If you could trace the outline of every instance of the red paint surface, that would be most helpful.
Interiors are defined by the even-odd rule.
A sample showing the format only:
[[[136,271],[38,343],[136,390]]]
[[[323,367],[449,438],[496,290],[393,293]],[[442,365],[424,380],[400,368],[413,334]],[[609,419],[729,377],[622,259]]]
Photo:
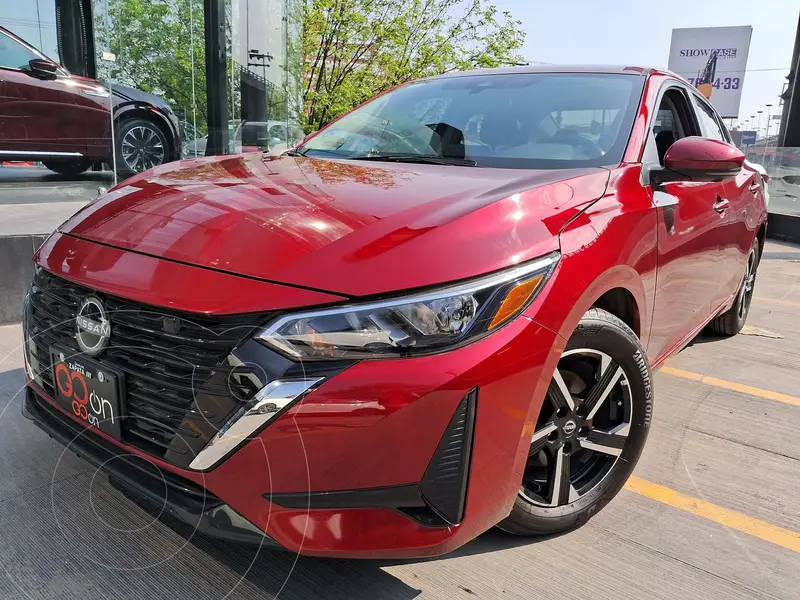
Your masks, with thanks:
[[[155,256],[289,284],[301,285],[348,295],[379,294],[467,278],[523,262],[557,249],[557,232],[582,209],[604,193],[609,172],[603,168],[549,171],[528,171],[501,169],[444,168],[434,165],[376,164],[303,158],[274,158],[250,154],[170,164],[129,180],[70,219],[60,230],[75,236]]]
[[[741,169],[744,163],[745,157],[744,153],[736,147],[721,141],[696,137],[688,137],[678,140],[672,144],[666,154],[665,159],[665,167],[679,172],[685,170],[726,169]]]

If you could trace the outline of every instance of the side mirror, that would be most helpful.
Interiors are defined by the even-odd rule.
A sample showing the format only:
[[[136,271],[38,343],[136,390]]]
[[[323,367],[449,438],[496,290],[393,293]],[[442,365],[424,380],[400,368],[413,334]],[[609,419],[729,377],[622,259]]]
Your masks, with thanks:
[[[31,59],[29,62],[30,74],[38,78],[51,80],[56,79],[58,70],[61,67],[57,64],[45,59]]]
[[[683,176],[681,179],[702,182],[718,182],[734,178],[741,172],[745,159],[744,153],[736,147],[721,141],[697,137],[686,137],[678,140],[671,145],[665,155],[664,163],[667,170]]]

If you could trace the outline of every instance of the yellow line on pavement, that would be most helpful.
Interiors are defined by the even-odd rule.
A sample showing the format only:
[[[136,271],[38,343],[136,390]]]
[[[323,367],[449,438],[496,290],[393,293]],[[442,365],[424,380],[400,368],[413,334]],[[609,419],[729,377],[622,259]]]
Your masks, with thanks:
[[[778,299],[763,297],[754,296],[753,299],[757,301],[776,304],[780,304],[789,306],[800,307],[800,302],[796,302],[788,300]]]
[[[800,406],[800,398],[793,396],[742,384],[737,383],[667,366],[663,366],[658,372],[698,382],[708,385],[742,393],[791,405]]]
[[[626,484],[625,489],[672,507],[709,520],[724,526],[750,535],[796,552],[800,553],[800,533],[779,527],[758,519],[716,505],[648,481],[632,475]]]

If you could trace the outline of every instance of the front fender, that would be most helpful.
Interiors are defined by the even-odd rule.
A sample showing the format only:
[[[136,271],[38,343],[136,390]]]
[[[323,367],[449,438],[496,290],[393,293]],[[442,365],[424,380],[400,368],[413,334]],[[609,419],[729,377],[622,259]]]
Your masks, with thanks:
[[[562,259],[548,285],[533,305],[526,311],[526,315],[568,340],[583,315],[605,292],[620,288],[630,293],[635,304],[636,321],[635,326],[643,346],[648,347],[656,281],[657,247],[656,213],[651,201],[639,183],[639,167],[618,169],[612,176],[608,192],[569,223],[561,232],[559,237]]]

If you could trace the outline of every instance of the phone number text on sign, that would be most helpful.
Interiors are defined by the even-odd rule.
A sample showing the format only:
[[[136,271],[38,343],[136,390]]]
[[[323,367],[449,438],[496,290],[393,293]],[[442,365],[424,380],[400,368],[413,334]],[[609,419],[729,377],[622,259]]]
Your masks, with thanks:
[[[717,78],[713,83],[713,88],[718,89],[729,89],[738,90],[740,87],[740,78]],[[700,78],[689,77],[688,80],[691,84],[697,86],[700,82]]]

